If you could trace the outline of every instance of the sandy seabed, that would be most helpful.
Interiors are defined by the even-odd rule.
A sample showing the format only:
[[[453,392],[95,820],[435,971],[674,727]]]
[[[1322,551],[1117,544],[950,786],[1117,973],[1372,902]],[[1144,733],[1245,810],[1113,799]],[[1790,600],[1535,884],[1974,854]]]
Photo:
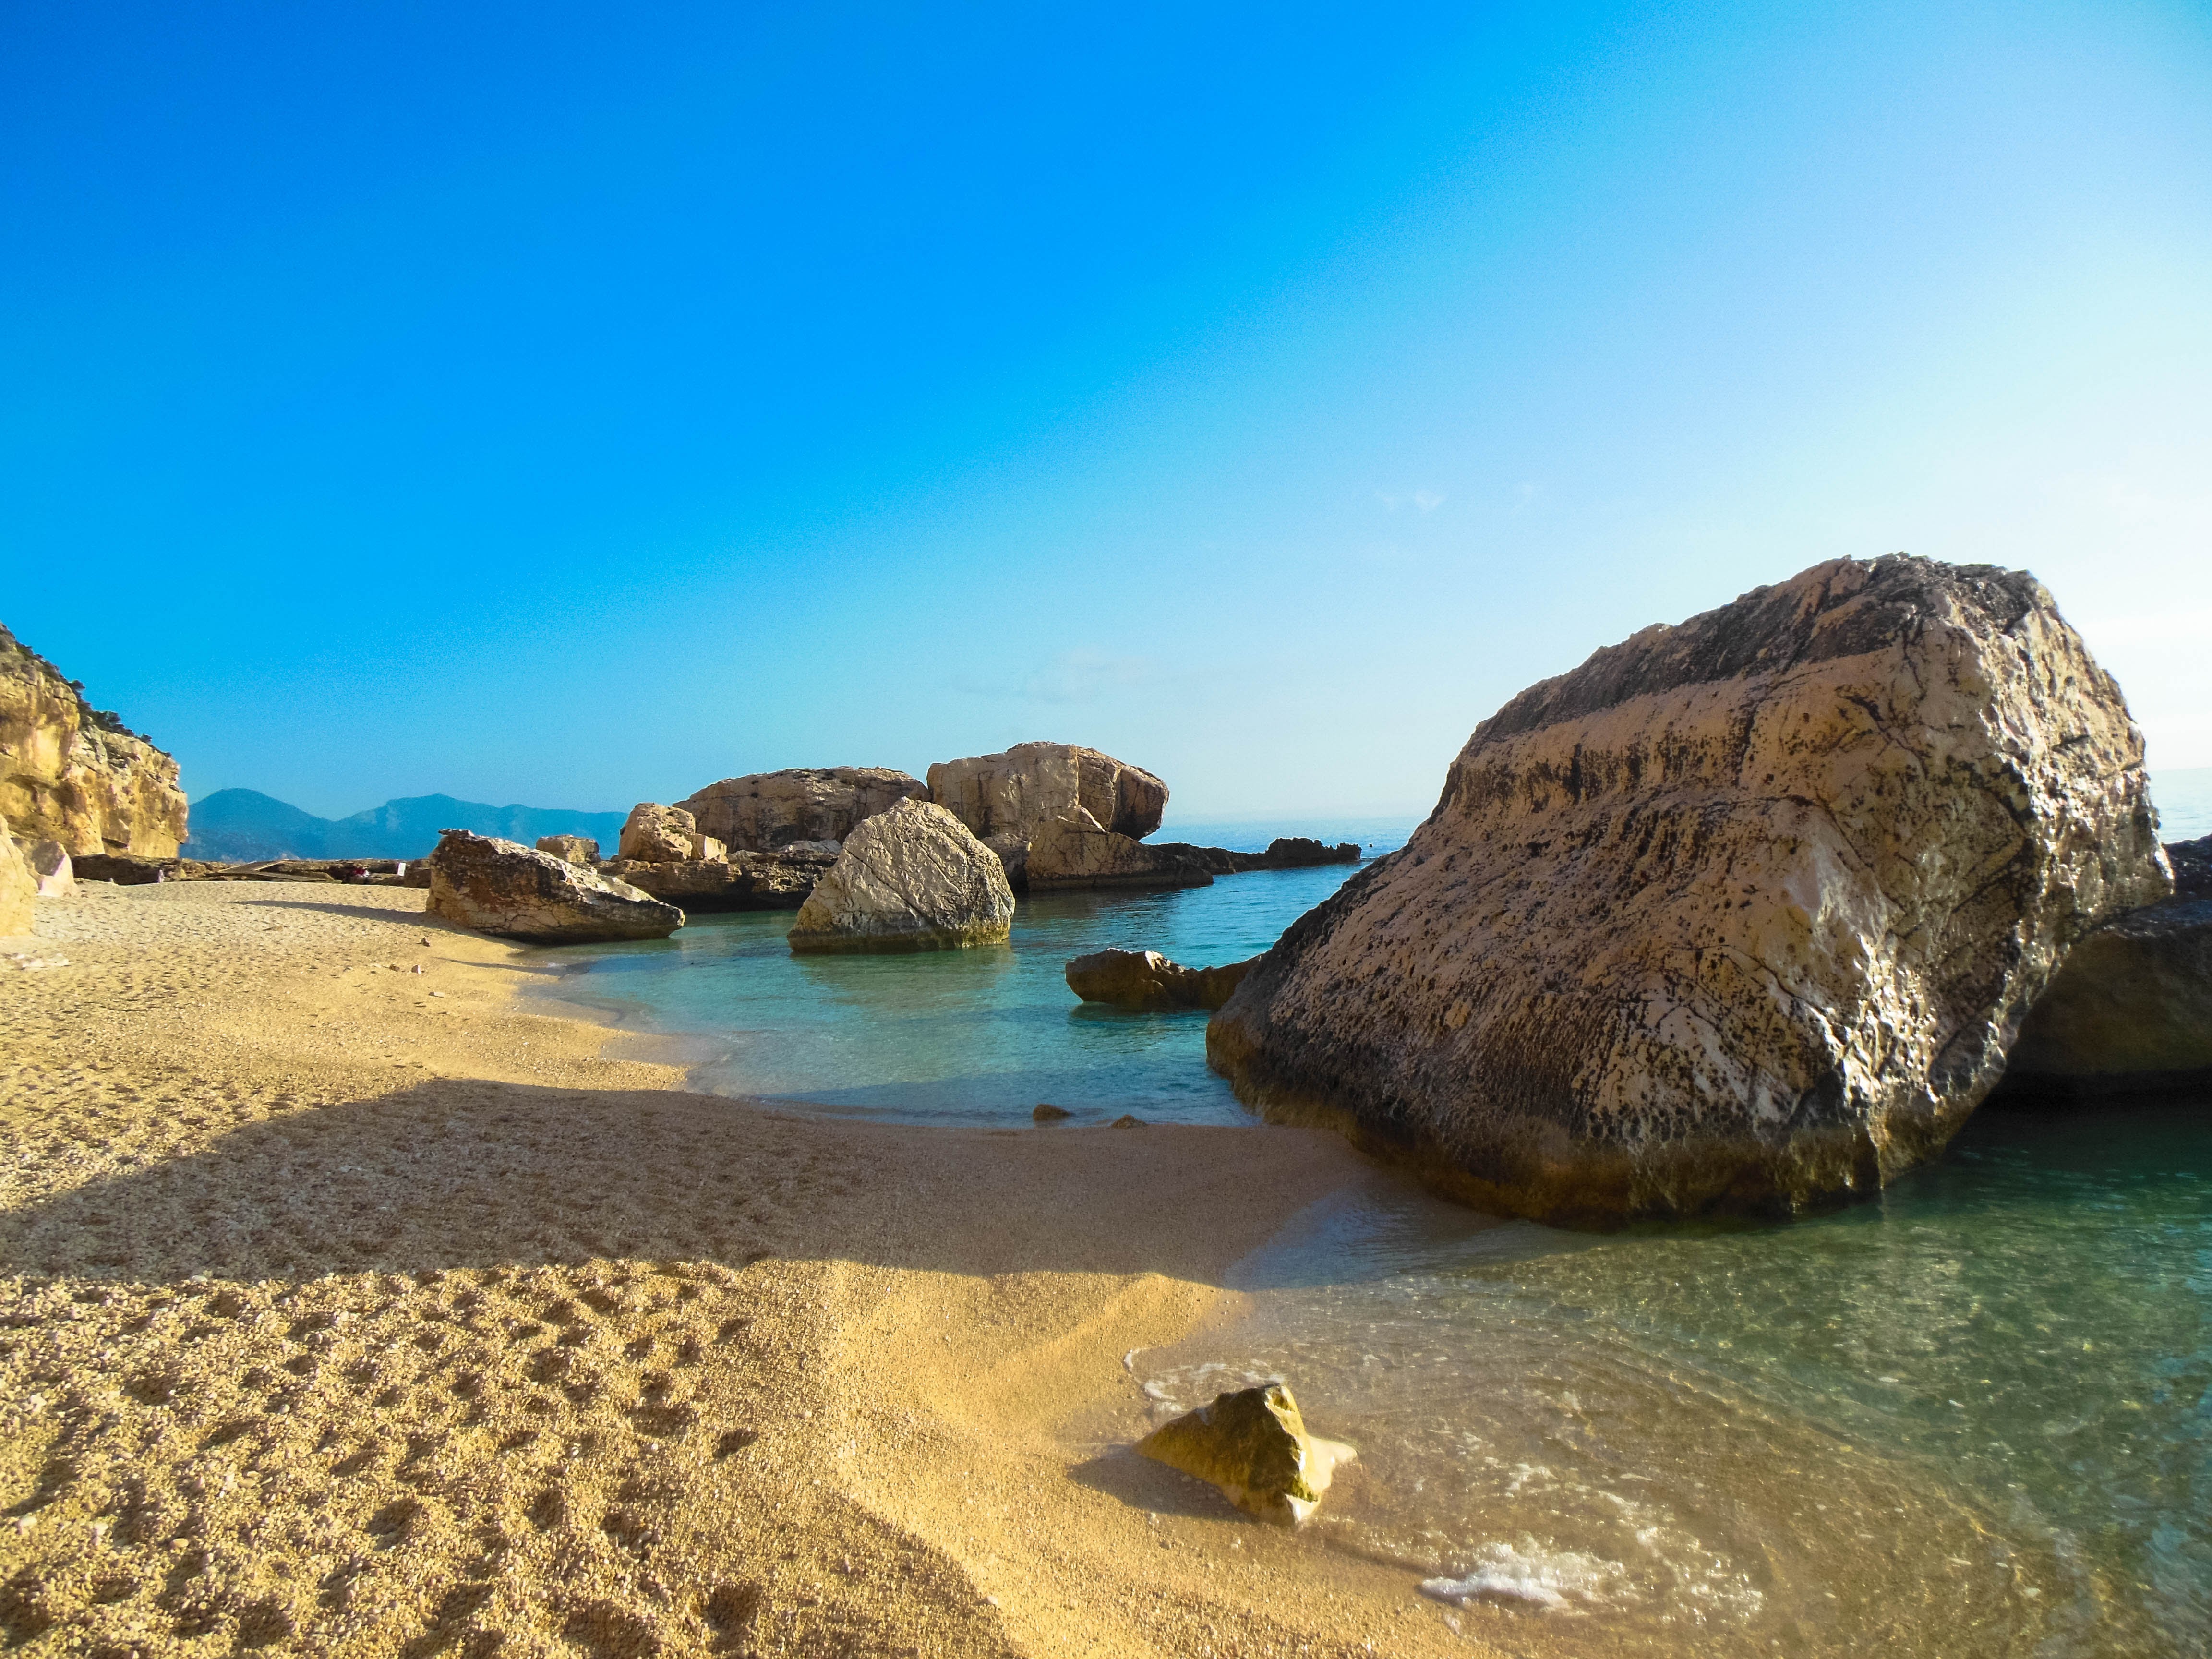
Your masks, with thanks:
[[[605,1057],[607,1030],[522,1000],[532,953],[426,919],[418,890],[202,882],[124,890],[95,883],[39,906],[37,939],[0,942],[0,1642],[34,1654],[651,1655],[1413,1655],[1481,1652],[1400,1568],[1356,1561],[1240,1516],[1211,1492],[1127,1451],[1144,1420],[1123,1354],[1178,1339],[1227,1308],[1224,1271],[1358,1168],[1333,1136],[1283,1128],[934,1130],[809,1119],[688,1091],[680,1068]]]

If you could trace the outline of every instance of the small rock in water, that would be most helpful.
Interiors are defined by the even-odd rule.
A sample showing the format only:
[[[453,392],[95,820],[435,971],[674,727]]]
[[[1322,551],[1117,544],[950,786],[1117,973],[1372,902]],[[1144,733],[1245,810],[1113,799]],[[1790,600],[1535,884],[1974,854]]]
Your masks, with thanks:
[[[1069,1118],[1073,1114],[1068,1110],[1052,1104],[1041,1103],[1035,1107],[1032,1119],[1038,1123],[1057,1122]]]
[[[1358,1455],[1349,1445],[1310,1436],[1287,1385],[1278,1382],[1221,1395],[1211,1404],[1163,1425],[1136,1444],[1139,1454],[1214,1485],[1240,1510],[1274,1523],[1295,1527],[1310,1516],[1331,1482],[1334,1468]]]
[[[1126,1114],[1112,1121],[1109,1127],[1145,1127],[1145,1121],[1130,1115]]]

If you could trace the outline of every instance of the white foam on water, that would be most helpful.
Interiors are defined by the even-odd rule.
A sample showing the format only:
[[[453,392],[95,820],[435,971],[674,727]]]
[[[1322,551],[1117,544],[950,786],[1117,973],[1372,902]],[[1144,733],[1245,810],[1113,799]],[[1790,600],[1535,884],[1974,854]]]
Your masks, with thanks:
[[[1574,1552],[1548,1552],[1526,1540],[1526,1551],[1502,1542],[1485,1546],[1463,1577],[1430,1577],[1419,1585],[1422,1594],[1461,1607],[1480,1600],[1508,1600],[1547,1611],[1571,1611],[1618,1604],[1634,1598],[1625,1565]]]

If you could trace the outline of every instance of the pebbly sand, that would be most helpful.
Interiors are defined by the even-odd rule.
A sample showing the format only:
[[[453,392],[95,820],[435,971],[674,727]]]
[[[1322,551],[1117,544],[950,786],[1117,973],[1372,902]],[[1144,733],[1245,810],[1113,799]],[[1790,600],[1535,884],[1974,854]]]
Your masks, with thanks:
[[[96,884],[39,907],[39,938],[0,947],[68,965],[0,972],[0,1638],[34,1653],[1141,1655],[1480,1654],[1401,1569],[1364,1564],[1243,1518],[1207,1490],[1069,1425],[1142,1420],[1121,1358],[1224,1312],[1223,1271],[1358,1168],[1334,1136],[1284,1129],[926,1130],[808,1120],[685,1091],[680,1069],[603,1056],[607,1030],[520,1001],[531,953],[428,921],[414,890],[202,883],[121,890]]]

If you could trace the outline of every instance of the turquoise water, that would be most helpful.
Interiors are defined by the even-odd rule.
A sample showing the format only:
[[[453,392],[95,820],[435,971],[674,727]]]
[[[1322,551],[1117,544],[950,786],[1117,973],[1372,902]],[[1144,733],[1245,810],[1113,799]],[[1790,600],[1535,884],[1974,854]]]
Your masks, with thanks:
[[[1360,1447],[1310,1534],[1320,1544],[1398,1565],[1471,1634],[1598,1654],[2205,1655],[2212,1641],[2212,1099],[2193,1098],[2060,1113],[1984,1110],[1940,1162],[1896,1183],[1879,1203],[1787,1227],[1657,1231],[1595,1237],[1477,1217],[1372,1171],[1239,1268],[1249,1311],[1176,1348],[1133,1355],[1130,1369],[1160,1417],[1251,1378],[1288,1377],[1316,1430]],[[849,1114],[956,1123],[1024,1124],[1040,1100],[1097,1116],[1249,1122],[1203,1062],[1203,1018],[1081,1009],[1060,978],[1066,957],[1108,945],[1155,948],[1195,965],[1250,956],[1350,873],[1334,868],[1228,878],[1200,890],[1024,901],[1009,947],[922,956],[793,958],[779,916],[702,917],[669,942],[546,953],[571,965],[559,994],[598,1001],[637,1028],[695,1034],[709,1086]],[[1186,837],[1251,846],[1278,832],[1350,836],[1345,826],[1269,825]],[[1387,848],[1411,825],[1361,834]]]
[[[1210,887],[1115,895],[1074,892],[1022,899],[1009,945],[952,951],[795,957],[787,947],[787,912],[700,915],[668,940],[546,951],[544,959],[568,963],[559,996],[598,1006],[636,1028],[700,1038],[695,1078],[710,1089],[905,1122],[1028,1124],[1036,1103],[1054,1103],[1087,1119],[1133,1114],[1159,1122],[1250,1122],[1224,1084],[1205,1068],[1203,1022],[1187,1014],[1139,1015],[1079,1004],[1064,981],[1068,958],[1109,946],[1157,950],[1190,967],[1247,959],[1270,946],[1289,921],[1333,892],[1355,869],[1342,865],[1225,877]],[[1315,825],[1169,825],[1161,836],[1248,850],[1284,833],[1318,833]],[[1380,852],[1403,843],[1410,822],[1357,820],[1325,828],[1332,842],[1356,839]]]

